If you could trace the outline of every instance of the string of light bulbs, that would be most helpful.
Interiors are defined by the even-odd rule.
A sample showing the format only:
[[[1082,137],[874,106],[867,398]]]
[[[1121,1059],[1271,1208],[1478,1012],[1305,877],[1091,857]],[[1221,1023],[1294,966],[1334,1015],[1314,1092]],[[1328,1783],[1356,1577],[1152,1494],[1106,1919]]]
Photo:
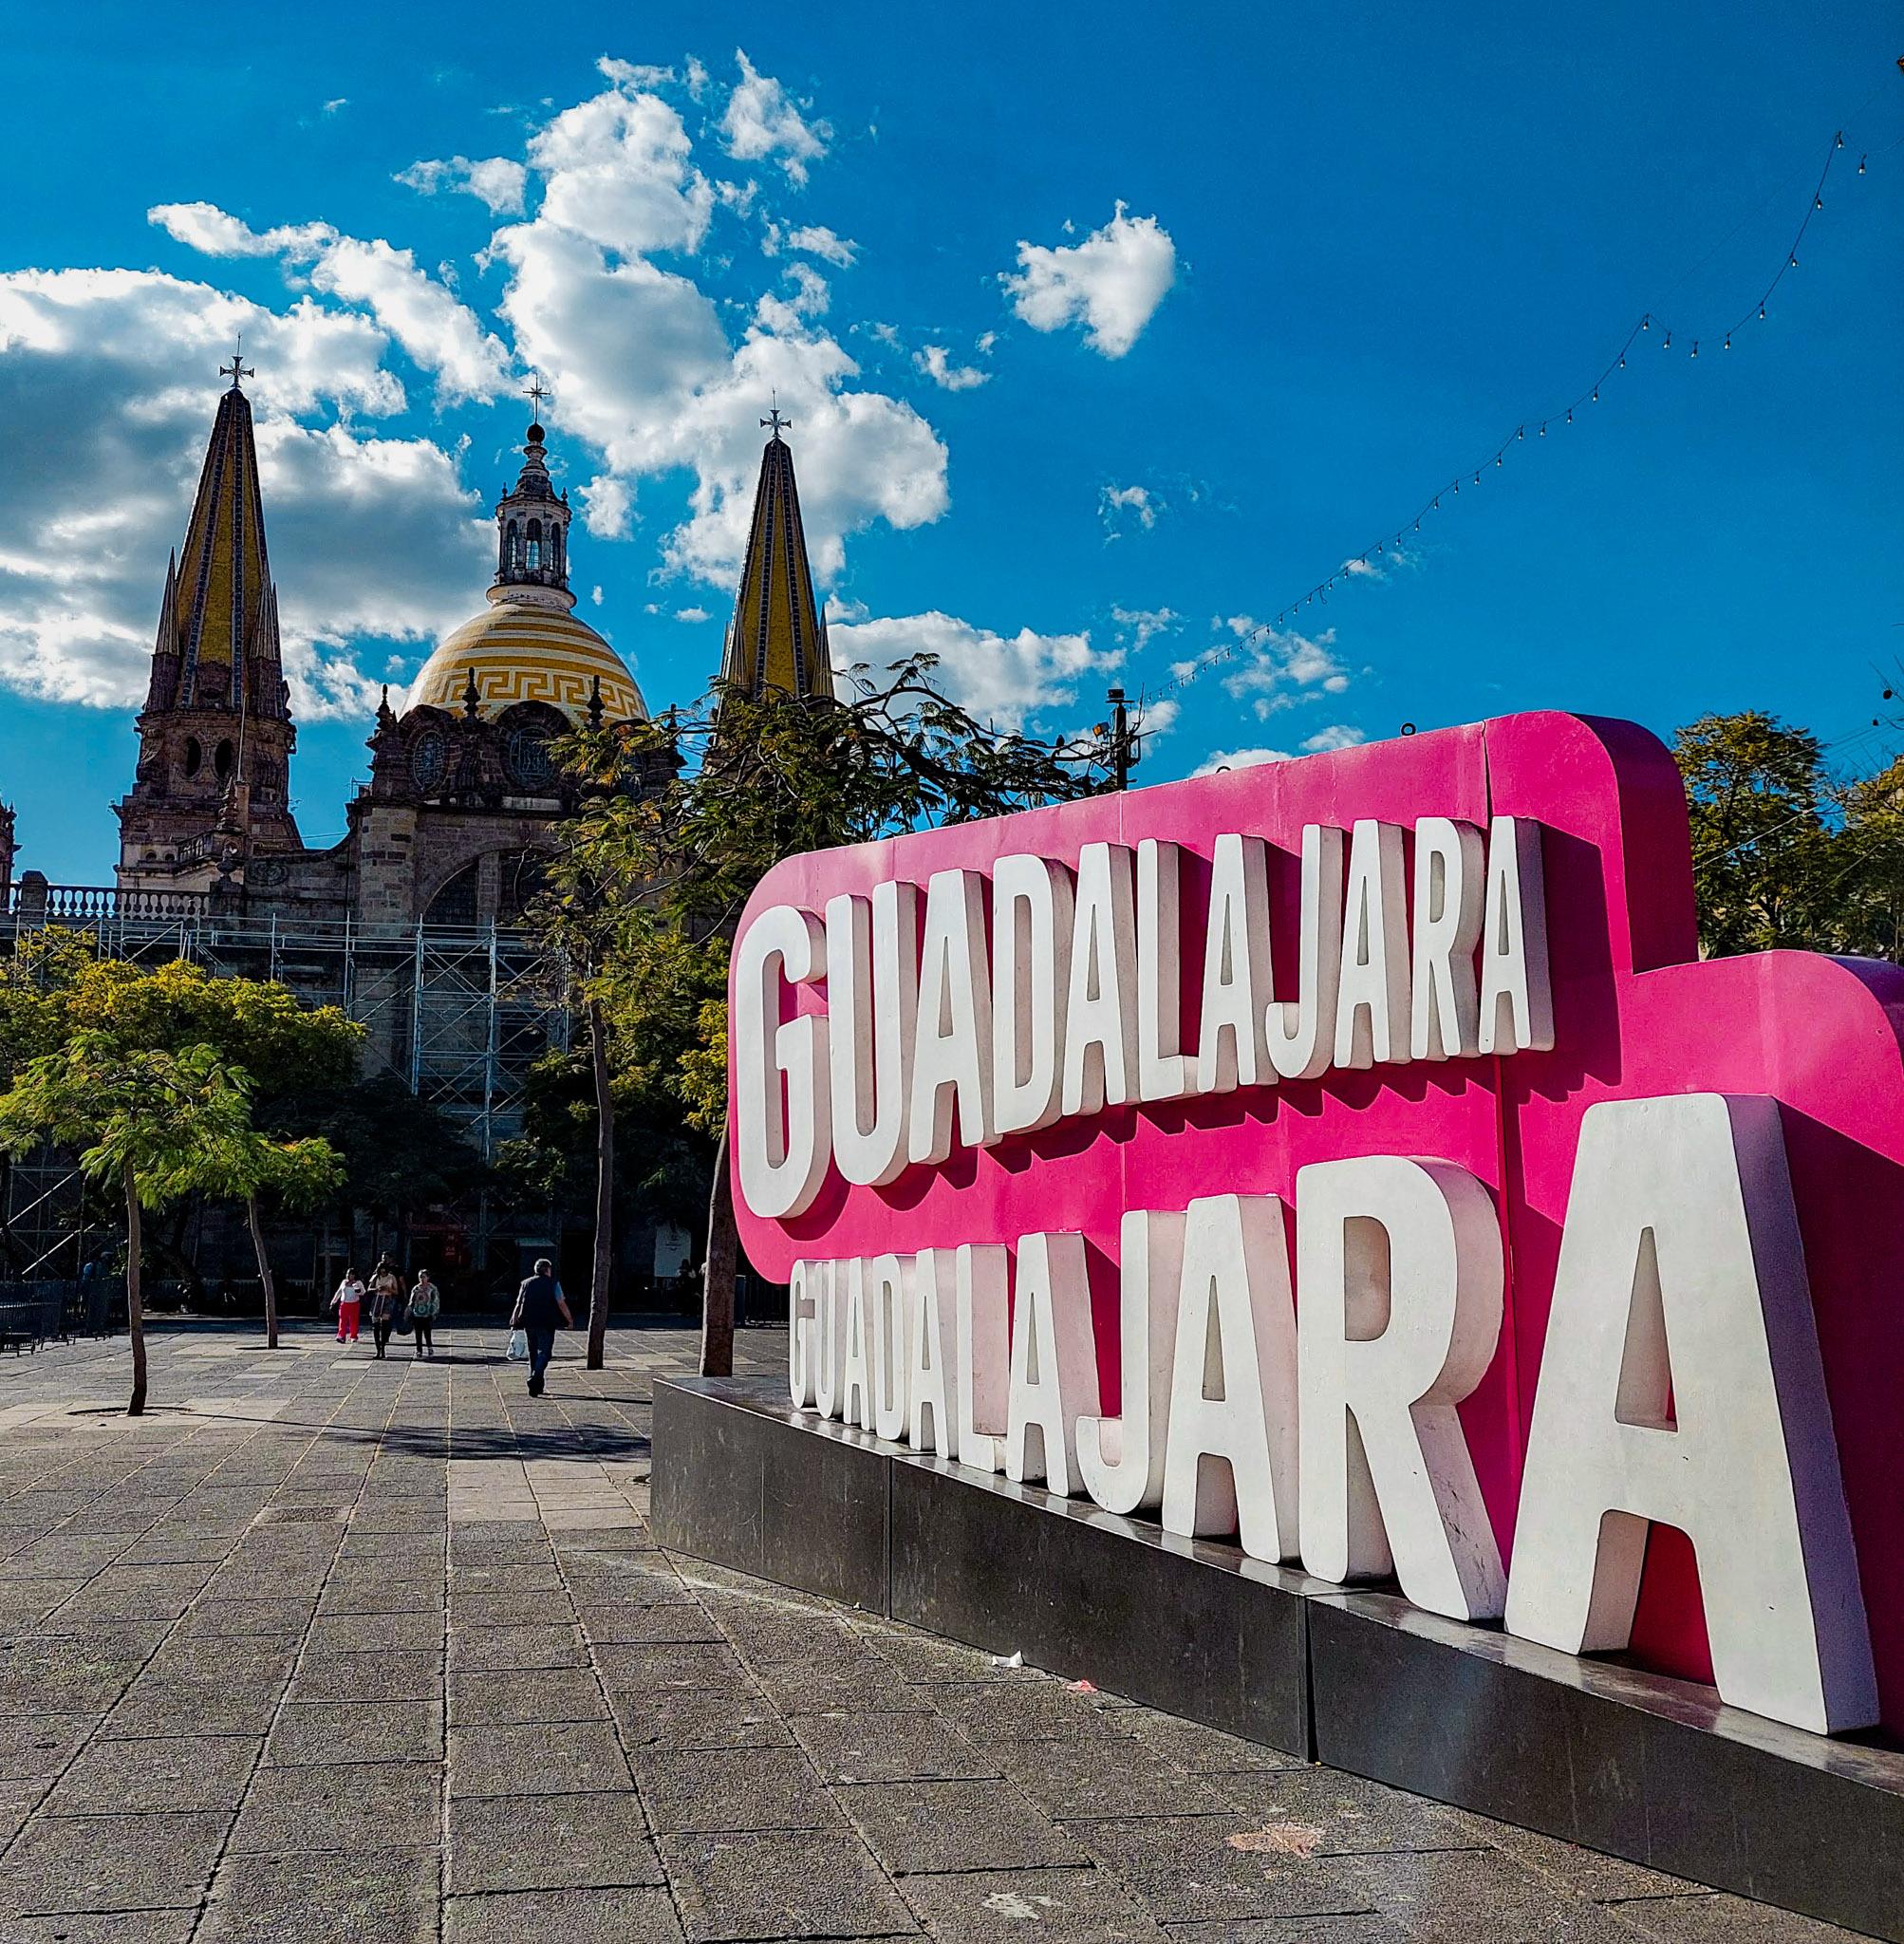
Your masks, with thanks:
[[[1227,643],[1219,643],[1174,665],[1168,680],[1142,691],[1140,706],[1181,693],[1210,668],[1239,659],[1283,633],[1303,610],[1327,602],[1340,583],[1403,552],[1408,539],[1465,488],[1478,490],[1489,471],[1503,470],[1508,453],[1533,433],[1537,440],[1576,422],[1576,414],[1599,403],[1602,389],[1628,366],[1629,355],[1643,338],[1653,338],[1664,352],[1674,349],[1675,328],[1654,310],[1644,311],[1591,382],[1556,410],[1520,421],[1478,461],[1452,474],[1407,518],[1279,608],[1273,616]],[[1784,278],[1799,267],[1799,252],[1814,219],[1824,208],[1823,192],[1840,157],[1847,154],[1846,131],[1835,130],[1802,215],[1776,271],[1753,303],[1726,329],[1698,336],[1677,333],[1693,361],[1716,334],[1725,352],[1732,349],[1734,336],[1752,323],[1767,321],[1767,308]],[[1878,149],[1857,151],[1857,176],[1867,175],[1870,162],[1904,143],[1903,136]]]

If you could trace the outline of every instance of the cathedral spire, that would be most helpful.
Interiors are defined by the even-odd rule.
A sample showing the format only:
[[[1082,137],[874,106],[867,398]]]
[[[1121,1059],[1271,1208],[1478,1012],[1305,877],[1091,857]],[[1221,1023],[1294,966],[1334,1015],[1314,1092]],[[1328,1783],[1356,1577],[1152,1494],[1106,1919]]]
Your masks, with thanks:
[[[723,660],[722,676],[730,691],[755,697],[771,690],[800,696],[834,694],[824,612],[816,600],[804,537],[792,451],[782,434],[792,425],[775,405],[759,423],[771,433],[762,457],[746,556]]]
[[[241,709],[246,715],[284,716],[278,644],[251,405],[234,374],[252,375],[236,355],[220,375],[233,375],[233,384],[221,395],[177,570],[169,570],[148,705]]]

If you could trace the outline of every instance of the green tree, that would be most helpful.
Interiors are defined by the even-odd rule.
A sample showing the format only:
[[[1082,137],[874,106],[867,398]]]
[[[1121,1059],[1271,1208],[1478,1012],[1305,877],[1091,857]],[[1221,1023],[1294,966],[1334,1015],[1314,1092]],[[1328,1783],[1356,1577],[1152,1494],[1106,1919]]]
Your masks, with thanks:
[[[248,1127],[219,1143],[207,1174],[218,1192],[242,1199],[259,1272],[264,1299],[267,1349],[279,1348],[279,1328],[274,1274],[266,1243],[260,1204],[266,1196],[289,1209],[320,1206],[342,1183],[345,1173],[342,1159],[323,1138],[279,1141]]]
[[[836,699],[717,690],[700,711],[579,737],[568,753],[586,793],[551,877],[556,936],[563,907],[589,916],[588,972],[611,1066],[649,1075],[717,1144],[707,1218],[701,1370],[718,1374],[730,1372],[737,1241],[728,1191],[724,1044],[724,945],[752,889],[774,865],[789,855],[1074,798],[1105,786],[1101,742],[1052,743],[995,731],[948,699],[934,682],[935,658],[918,655],[875,677],[854,670],[855,695]]]
[[[105,1034],[83,1031],[62,1049],[27,1062],[0,1101],[0,1147],[16,1155],[44,1142],[76,1150],[80,1167],[88,1179],[116,1186],[123,1201],[127,1233],[126,1290],[134,1379],[127,1413],[141,1415],[147,1400],[147,1357],[141,1299],[141,1210],[161,1206],[194,1190],[225,1191],[232,1159],[251,1135],[248,1087],[207,1045],[177,1052],[124,1048]]]
[[[1673,751],[1687,787],[1701,944],[1708,957],[1788,947],[1843,949],[1842,907],[1848,891],[1843,873],[1853,860],[1843,851],[1818,738],[1761,711],[1705,716],[1680,729]]]

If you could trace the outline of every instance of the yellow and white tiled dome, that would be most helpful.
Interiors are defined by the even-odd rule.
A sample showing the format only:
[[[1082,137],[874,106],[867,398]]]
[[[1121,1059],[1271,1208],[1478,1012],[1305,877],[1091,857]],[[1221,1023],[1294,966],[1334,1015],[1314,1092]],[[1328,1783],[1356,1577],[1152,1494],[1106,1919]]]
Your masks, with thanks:
[[[599,676],[605,719],[610,721],[644,718],[649,714],[637,683],[619,655],[600,634],[571,614],[548,606],[501,601],[455,630],[440,643],[420,671],[409,692],[408,706],[430,705],[455,714],[463,709],[469,676],[475,674],[480,715],[492,720],[514,703],[538,701],[557,707],[578,725],[586,720],[594,680]]]

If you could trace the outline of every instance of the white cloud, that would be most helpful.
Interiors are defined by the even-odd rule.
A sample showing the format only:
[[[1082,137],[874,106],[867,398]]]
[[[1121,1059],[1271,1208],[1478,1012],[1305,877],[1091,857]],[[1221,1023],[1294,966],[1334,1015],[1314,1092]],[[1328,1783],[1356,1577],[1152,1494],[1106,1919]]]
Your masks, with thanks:
[[[808,164],[825,155],[833,131],[824,121],[807,122],[778,80],[758,73],[743,50],[737,49],[736,58],[742,78],[732,92],[721,123],[727,154],[740,160],[775,159],[793,182],[804,185],[808,179]]]
[[[199,252],[215,256],[277,256],[305,271],[313,290],[367,310],[419,365],[435,375],[439,400],[445,404],[494,398],[510,384],[508,350],[445,286],[419,268],[411,251],[344,235],[325,222],[282,226],[259,234],[213,204],[200,202],[154,206],[147,219]]]
[[[627,482],[611,475],[602,475],[592,479],[578,490],[584,508],[584,523],[588,533],[601,538],[625,538],[631,530],[633,508],[633,493]]]
[[[1099,490],[1099,516],[1109,538],[1118,538],[1129,530],[1132,520],[1145,531],[1153,530],[1161,514],[1167,510],[1166,503],[1149,489],[1142,485],[1120,486],[1109,483]]]
[[[815,255],[841,268],[850,268],[856,260],[860,246],[850,239],[843,238],[827,226],[812,225],[794,228],[785,232],[782,238],[787,248]]]
[[[348,98],[342,96],[326,100],[321,106],[320,113],[327,117],[333,116],[348,105]]]
[[[1175,244],[1154,216],[1129,217],[1120,200],[1111,221],[1077,244],[1046,247],[1020,240],[1017,249],[1019,271],[1002,277],[1018,317],[1040,332],[1052,332],[1076,323],[1083,326],[1089,346],[1110,359],[1129,353],[1175,280]]]
[[[1335,751],[1358,746],[1368,739],[1361,730],[1346,724],[1333,724],[1305,738],[1301,746],[1304,752],[1313,754]]]
[[[493,215],[513,215],[523,213],[528,174],[523,162],[499,156],[474,160],[459,155],[444,159],[420,160],[397,175],[393,179],[426,196],[445,191],[466,193],[478,198]]]
[[[675,610],[674,617],[677,621],[689,624],[703,624],[711,618],[710,609],[698,606],[689,606]]]
[[[880,670],[914,653],[928,653],[939,657],[938,679],[948,695],[978,718],[1006,729],[1017,729],[1042,713],[1078,702],[1083,685],[1111,673],[1122,659],[1122,649],[1093,650],[1088,631],[1051,635],[1025,627],[1010,638],[936,610],[905,617],[887,617],[856,624],[830,623],[830,638],[837,668],[863,663]]]
[[[1222,685],[1232,698],[1250,701],[1255,716],[1261,720],[1314,694],[1339,695],[1350,686],[1349,675],[1335,653],[1335,631],[1331,628],[1312,637],[1294,630],[1268,629],[1253,641],[1259,626],[1249,615],[1234,615],[1225,624],[1237,640],[1250,642],[1241,660],[1227,665]]]
[[[280,314],[207,286],[148,271],[76,270],[0,275],[0,417],[37,457],[33,472],[0,472],[0,534],[36,533],[31,550],[0,545],[0,684],[46,699],[120,709],[142,701],[168,551],[181,542],[216,400],[215,368],[239,329],[260,370],[250,382],[289,676],[300,719],[365,712],[377,696],[345,646],[358,636],[428,641],[475,608],[487,574],[491,529],[476,496],[461,485],[452,455],[426,439],[365,437],[340,423],[313,430],[299,416],[399,409],[402,391],[379,364],[388,339],[370,320],[300,300]]]
[[[658,251],[697,252],[705,236],[715,199],[714,187],[690,159],[692,143],[678,112],[661,98],[617,77],[632,71],[607,61],[602,69],[617,84],[556,115],[529,143],[529,160],[547,184],[538,220],[610,252],[630,255]]]
[[[915,366],[943,389],[955,392],[976,388],[989,382],[992,374],[971,366],[952,365],[946,346],[935,344],[927,346],[914,355]]]
[[[1158,634],[1174,630],[1183,619],[1177,612],[1166,607],[1151,610],[1129,609],[1113,606],[1112,619],[1130,633],[1132,649],[1139,652]]]
[[[1266,764],[1293,760],[1289,752],[1263,747],[1246,747],[1230,751],[1214,751],[1192,774],[1196,776],[1204,776],[1227,770],[1231,771]]]
[[[631,87],[610,65],[611,90],[559,115],[530,145],[544,193],[532,219],[498,231],[489,255],[508,272],[499,308],[520,357],[553,384],[550,423],[602,454],[604,473],[588,490],[590,531],[624,533],[635,479],[684,468],[693,475],[688,519],[663,542],[666,567],[727,588],[737,574],[759,458],[759,419],[772,396],[793,421],[805,528],[817,573],[827,581],[843,566],[845,536],[879,518],[903,528],[938,518],[946,508],[945,450],[920,414],[897,398],[854,386],[861,371],[835,337],[815,323],[830,299],[825,280],[810,263],[789,264],[782,290],[760,294],[737,344],[693,265],[663,267],[652,254],[699,249],[711,202],[685,130],[672,107]],[[603,497],[607,478],[623,481],[622,496]]]

